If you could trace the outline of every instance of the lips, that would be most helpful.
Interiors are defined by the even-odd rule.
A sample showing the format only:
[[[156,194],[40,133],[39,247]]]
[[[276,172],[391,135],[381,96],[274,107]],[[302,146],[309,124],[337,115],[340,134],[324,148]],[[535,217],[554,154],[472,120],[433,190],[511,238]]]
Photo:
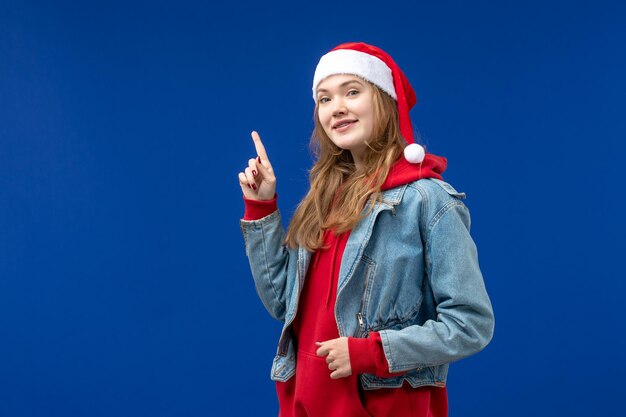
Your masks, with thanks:
[[[358,120],[342,120],[333,124],[332,128],[335,129],[341,129],[346,127],[356,122]]]

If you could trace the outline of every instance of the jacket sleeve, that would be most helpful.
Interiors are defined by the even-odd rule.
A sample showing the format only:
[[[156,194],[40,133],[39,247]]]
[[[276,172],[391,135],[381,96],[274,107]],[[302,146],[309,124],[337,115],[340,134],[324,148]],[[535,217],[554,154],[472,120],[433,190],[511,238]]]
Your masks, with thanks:
[[[272,317],[281,321],[285,321],[286,305],[286,294],[288,294],[288,276],[291,268],[295,274],[295,265],[290,265],[296,261],[297,254],[289,249],[283,244],[284,232],[279,211],[275,210],[270,214],[262,218],[254,220],[240,220],[240,227],[244,238],[246,254],[248,258],[257,293],[265,307]]]
[[[455,361],[471,355],[483,349],[492,338],[494,329],[494,315],[479,266],[476,246],[469,232],[470,221],[469,212],[465,205],[457,198],[447,202],[429,221],[426,234],[425,247],[426,272],[436,305],[436,319],[428,320],[422,325],[412,325],[400,330],[380,330],[383,347],[391,372],[438,365]]]

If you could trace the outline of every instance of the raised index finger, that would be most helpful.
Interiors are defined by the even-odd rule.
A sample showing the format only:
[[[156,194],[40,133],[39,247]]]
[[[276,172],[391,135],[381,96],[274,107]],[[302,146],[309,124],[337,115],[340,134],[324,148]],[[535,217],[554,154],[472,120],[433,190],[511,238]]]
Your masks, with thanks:
[[[269,161],[266,151],[258,133],[256,131],[252,131],[251,135],[254,142],[254,143],[258,156],[267,161]]]

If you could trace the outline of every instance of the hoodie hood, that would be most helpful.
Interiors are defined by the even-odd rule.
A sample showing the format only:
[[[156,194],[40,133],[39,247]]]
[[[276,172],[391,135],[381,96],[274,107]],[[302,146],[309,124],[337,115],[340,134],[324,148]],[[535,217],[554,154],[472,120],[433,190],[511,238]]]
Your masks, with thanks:
[[[381,191],[389,189],[415,181],[419,179],[428,178],[434,178],[442,180],[442,174],[445,170],[447,166],[447,158],[428,153],[424,157],[422,164],[414,164],[409,162],[402,156],[397,160],[391,168],[385,181],[381,187]]]

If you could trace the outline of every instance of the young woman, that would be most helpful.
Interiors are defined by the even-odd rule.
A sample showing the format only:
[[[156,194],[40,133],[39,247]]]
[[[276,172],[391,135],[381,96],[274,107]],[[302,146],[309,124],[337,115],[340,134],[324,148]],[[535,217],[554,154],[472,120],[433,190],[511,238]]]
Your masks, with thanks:
[[[314,75],[315,125],[312,141],[317,159],[310,173],[310,190],[299,205],[285,235],[276,201],[276,177],[258,133],[252,133],[258,155],[238,177],[246,205],[241,227],[256,289],[269,313],[284,324],[271,374],[277,385],[281,417],[302,416],[447,416],[446,377],[449,363],[481,351],[493,337],[494,317],[478,264],[476,248],[469,232],[470,217],[461,194],[441,179],[447,163],[445,158],[426,153],[414,140],[409,111],[417,99],[406,77],[387,53],[376,47],[362,43],[341,44],[321,58]]]

